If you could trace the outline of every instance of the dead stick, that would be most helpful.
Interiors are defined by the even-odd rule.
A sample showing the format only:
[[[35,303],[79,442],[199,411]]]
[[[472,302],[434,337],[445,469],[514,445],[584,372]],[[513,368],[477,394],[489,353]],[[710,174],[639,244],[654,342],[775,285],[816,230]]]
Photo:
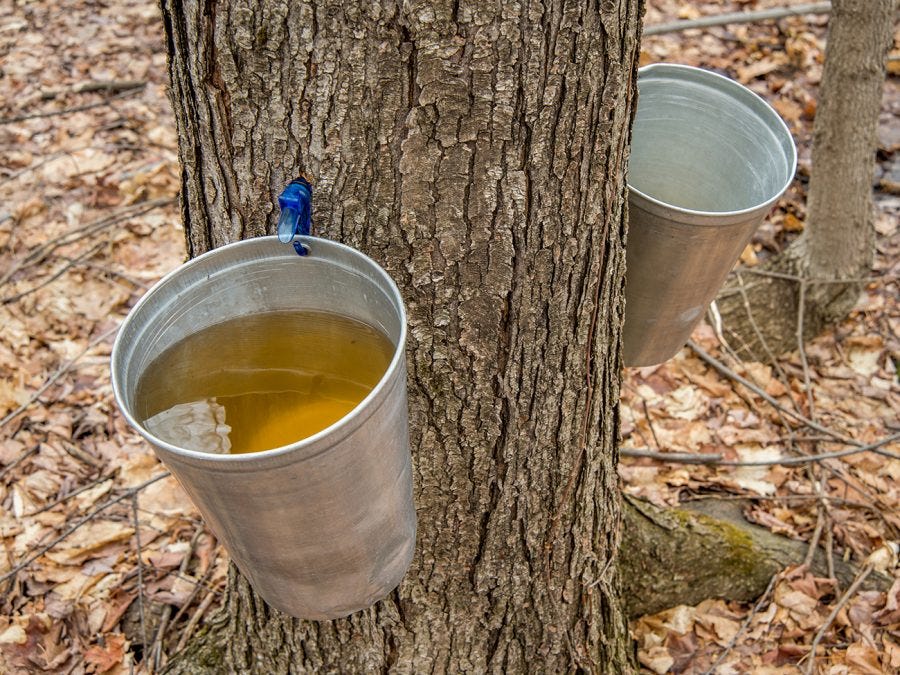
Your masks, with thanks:
[[[138,493],[134,491],[131,495],[131,501],[136,549],[137,567],[138,589],[139,613],[142,641],[142,646],[147,646],[147,639],[145,619],[144,599],[142,548],[139,529],[140,523],[138,513]]]
[[[807,399],[809,417],[815,420],[815,408],[809,367],[804,344],[804,326],[805,300],[807,284],[805,280],[800,280],[799,287],[796,332],[796,339],[802,367],[804,380],[804,386]]]
[[[49,100],[72,93],[76,94],[81,93],[88,93],[100,91],[125,91],[133,89],[144,88],[147,84],[147,80],[124,80],[120,81],[92,81],[79,83],[69,88],[44,91],[41,94],[41,100]]]
[[[215,595],[219,594],[214,587],[209,586],[207,582],[212,575],[215,569],[214,558],[212,562],[200,578],[201,579],[195,581],[194,586],[186,601],[171,620],[170,625],[175,625],[179,619],[183,616],[191,605],[193,601],[201,590],[206,589]]]
[[[767,587],[747,616],[739,629],[725,647],[722,652],[703,675],[711,675],[716,672],[718,665],[724,660],[734,647],[740,637],[750,625],[753,619],[759,612],[764,604],[767,600],[775,585],[779,575],[775,573],[771,578]]]
[[[647,449],[619,448],[619,455],[628,457],[647,458],[663,461],[685,464],[704,464],[739,467],[744,466],[787,466],[808,464],[852,455],[870,451],[887,456],[894,459],[900,459],[900,454],[881,450],[882,446],[892,443],[900,439],[900,433],[895,433],[871,444],[850,448],[845,450],[798,457],[787,457],[770,460],[759,460],[739,461],[725,460],[721,454],[700,454],[655,452]]]
[[[34,394],[26,402],[22,404],[15,410],[6,415],[0,422],[0,430],[13,419],[26,410],[39,399],[41,395],[61,377],[72,369],[79,359],[85,355],[88,351],[118,331],[119,326],[105,332],[95,338],[88,343],[84,350],[67,362],[48,378]]]
[[[807,552],[802,564],[808,567],[812,564],[819,541],[822,535],[826,519],[823,506],[824,500],[820,499],[819,509],[817,509],[817,522],[812,536],[809,542]]]
[[[788,7],[774,8],[748,12],[736,12],[648,26],[643,29],[643,36],[656,35],[687,30],[697,28],[706,28],[732,24],[753,23],[765,20],[774,20],[799,15],[825,14],[831,12],[831,2],[819,2]]]
[[[766,354],[769,361],[778,373],[780,381],[787,391],[791,389],[788,377],[769,345],[767,340],[756,322],[749,299],[744,286],[743,277],[740,275],[737,276],[739,289],[745,311],[750,324],[759,342]]]
[[[147,652],[153,658],[153,672],[158,671],[161,664],[163,639],[172,613],[172,604],[166,604],[163,610],[157,632],[154,638],[153,644]],[[197,529],[190,542],[189,547],[183,558],[179,567],[179,573],[185,576],[197,542],[202,533],[202,529]]]
[[[181,651],[186,645],[188,640],[202,617],[214,600],[216,596],[213,592],[209,592],[201,602],[197,609],[191,617],[175,649],[175,652]]]
[[[0,119],[0,124],[6,124],[24,121],[32,119],[45,118],[79,112],[103,106],[108,105],[115,101],[138,93],[141,89],[135,88],[117,94],[101,101],[60,110],[26,114]]]
[[[141,490],[158,481],[169,476],[170,472],[164,472],[133,488],[95,508],[92,512],[81,518],[56,538],[36,551],[30,556],[0,576],[0,584],[18,573],[80,528],[80,527],[94,518],[101,512],[122,501]]]
[[[854,581],[837,603],[822,626],[817,633],[810,648],[808,655],[809,659],[804,669],[804,675],[810,675],[814,672],[816,650],[823,637],[834,621],[840,611],[850,600],[870,573],[875,569],[870,563],[862,569]]]
[[[40,445],[36,444],[20,455],[8,465],[4,466],[2,470],[0,470],[0,478],[1,478],[23,461],[38,451]]]
[[[68,261],[58,270],[49,277],[38,284],[18,293],[0,299],[0,304],[8,304],[19,300],[49,285],[58,279],[70,269],[76,265],[89,259],[101,251],[105,244],[101,242],[97,244],[75,258]]]
[[[24,517],[31,517],[47,511],[64,502],[114,477],[118,469],[114,469],[113,471],[101,476],[93,481],[70,492],[63,496],[59,497],[52,502],[38,509],[25,514]]]
[[[0,287],[19,271],[31,265],[39,263],[46,259],[54,251],[63,246],[71,244],[88,237],[129,218],[142,215],[158,207],[170,204],[175,200],[171,198],[161,198],[126,207],[111,215],[105,216],[66,233],[60,237],[35,247],[23,259],[19,261],[0,277]]]
[[[775,407],[794,419],[817,431],[828,435],[850,445],[860,445],[860,443],[838,432],[832,430],[797,412],[785,407],[759,387],[729,368],[709,354],[693,341],[689,340],[686,344],[696,353],[699,358],[722,374],[743,385]]]

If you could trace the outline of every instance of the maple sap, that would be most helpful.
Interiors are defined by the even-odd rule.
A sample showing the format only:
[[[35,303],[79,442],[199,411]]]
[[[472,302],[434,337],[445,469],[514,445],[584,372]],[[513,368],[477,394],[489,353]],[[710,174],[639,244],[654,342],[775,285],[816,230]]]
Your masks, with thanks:
[[[345,416],[363,400],[385,374],[394,352],[394,345],[383,333],[360,321],[332,313],[313,311],[284,311],[249,315],[232,319],[192,334],[167,349],[146,368],[137,386],[136,412],[144,427],[157,437],[180,448],[215,453],[251,453],[288,445],[319,432]]]

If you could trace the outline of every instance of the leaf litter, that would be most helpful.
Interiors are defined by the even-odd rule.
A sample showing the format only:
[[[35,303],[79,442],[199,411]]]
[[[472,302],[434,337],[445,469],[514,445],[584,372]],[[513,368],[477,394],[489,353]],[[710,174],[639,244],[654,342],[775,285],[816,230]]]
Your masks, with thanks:
[[[153,647],[165,660],[200,611],[212,612],[221,597],[228,560],[173,477],[158,480],[137,493],[137,508],[121,497],[164,472],[145,442],[124,423],[113,402],[107,360],[115,330],[146,288],[185,258],[176,199],[180,183],[174,124],[165,91],[165,54],[158,8],[145,0],[129,0],[111,5],[38,1],[0,8],[0,382],[0,576],[5,576],[0,621],[0,670],[15,672],[116,673],[154,670]],[[895,279],[870,283],[850,318],[808,345],[817,414],[829,426],[864,443],[877,440],[900,426],[900,312],[897,307],[900,198],[896,194],[898,88],[895,68],[888,79],[879,137],[876,274]],[[770,101],[790,125],[800,152],[798,177],[741,257],[748,266],[777,253],[804,229],[811,134],[823,61],[826,17],[809,16],[644,38],[641,62],[669,61],[711,68],[736,78]],[[640,618],[632,626],[644,672],[703,672],[725,653],[715,672],[796,673],[819,629],[840,598],[833,580],[815,578],[802,566],[782,571],[755,607],[717,599]],[[718,453],[731,460],[782,458],[788,446],[777,412],[684,351],[666,365],[626,372],[621,406],[624,445],[671,452]],[[715,493],[756,497],[747,517],[786,536],[809,540],[816,525],[817,494],[804,468],[689,466],[625,457],[620,466],[625,491],[667,505]],[[900,538],[900,460],[863,452],[828,462],[837,469],[822,481],[835,555],[861,564]],[[896,672],[900,667],[900,580],[887,592],[859,591],[841,608],[819,647],[817,666],[822,674]],[[764,363],[742,363],[733,367],[787,407],[806,406],[800,359],[795,351],[779,361],[788,381]],[[768,0],[648,1],[646,23],[800,3]],[[692,338],[707,350],[718,349],[714,332],[702,324]],[[69,534],[16,574],[16,565],[70,530]],[[796,441],[832,449],[825,438]],[[163,636],[154,638],[164,615]]]
[[[169,623],[159,639],[161,655],[170,654],[198,610],[214,612],[224,588],[227,558],[174,478],[160,479],[137,491],[136,518],[131,491],[165,472],[145,442],[127,426],[113,404],[108,363],[116,328],[147,288],[186,258],[177,202],[180,179],[174,122],[166,95],[165,53],[158,7],[144,0],[111,3],[5,3],[0,10],[0,382],[0,576],[3,586],[0,617],[0,672],[121,673],[152,670],[153,630],[168,607]]]

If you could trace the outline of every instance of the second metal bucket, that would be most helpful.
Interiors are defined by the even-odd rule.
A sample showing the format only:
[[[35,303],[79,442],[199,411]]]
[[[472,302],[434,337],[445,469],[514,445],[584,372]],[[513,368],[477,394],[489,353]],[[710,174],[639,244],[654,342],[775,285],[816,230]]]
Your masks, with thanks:
[[[121,328],[112,355],[113,386],[117,402],[130,423],[154,446],[156,453],[178,479],[244,575],[269,604],[293,616],[310,619],[338,618],[369,606],[397,587],[413,557],[416,527],[408,435],[405,355],[406,325],[404,306],[395,283],[375,262],[352,248],[319,238],[301,237],[309,253],[302,257],[272,236],[233,243],[192,260],[162,280],[136,305]],[[136,416],[138,380],[158,355],[186,336],[233,318],[256,313],[295,310],[332,311],[378,328],[395,345],[391,362],[378,384],[356,408],[325,430],[290,445],[251,454],[211,454],[173,446],[150,433]]]
[[[740,84],[712,72],[682,65],[656,64],[639,69],[639,93],[628,172],[629,200],[629,229],[627,247],[626,304],[623,341],[625,366],[644,366],[658,364],[674,356],[686,342],[759,224],[793,179],[796,166],[796,149],[789,131],[782,119],[764,100]]]

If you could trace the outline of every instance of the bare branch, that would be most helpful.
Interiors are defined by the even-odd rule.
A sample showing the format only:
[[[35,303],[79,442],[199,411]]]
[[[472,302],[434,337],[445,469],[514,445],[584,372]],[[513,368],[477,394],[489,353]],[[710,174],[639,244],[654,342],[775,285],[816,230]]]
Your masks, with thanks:
[[[683,31],[689,29],[714,27],[731,24],[753,23],[765,20],[774,20],[799,15],[825,14],[831,12],[831,2],[820,2],[818,3],[810,3],[789,7],[773,8],[749,12],[737,12],[677,21],[668,23],[646,26],[643,31],[643,36],[649,36]]]

